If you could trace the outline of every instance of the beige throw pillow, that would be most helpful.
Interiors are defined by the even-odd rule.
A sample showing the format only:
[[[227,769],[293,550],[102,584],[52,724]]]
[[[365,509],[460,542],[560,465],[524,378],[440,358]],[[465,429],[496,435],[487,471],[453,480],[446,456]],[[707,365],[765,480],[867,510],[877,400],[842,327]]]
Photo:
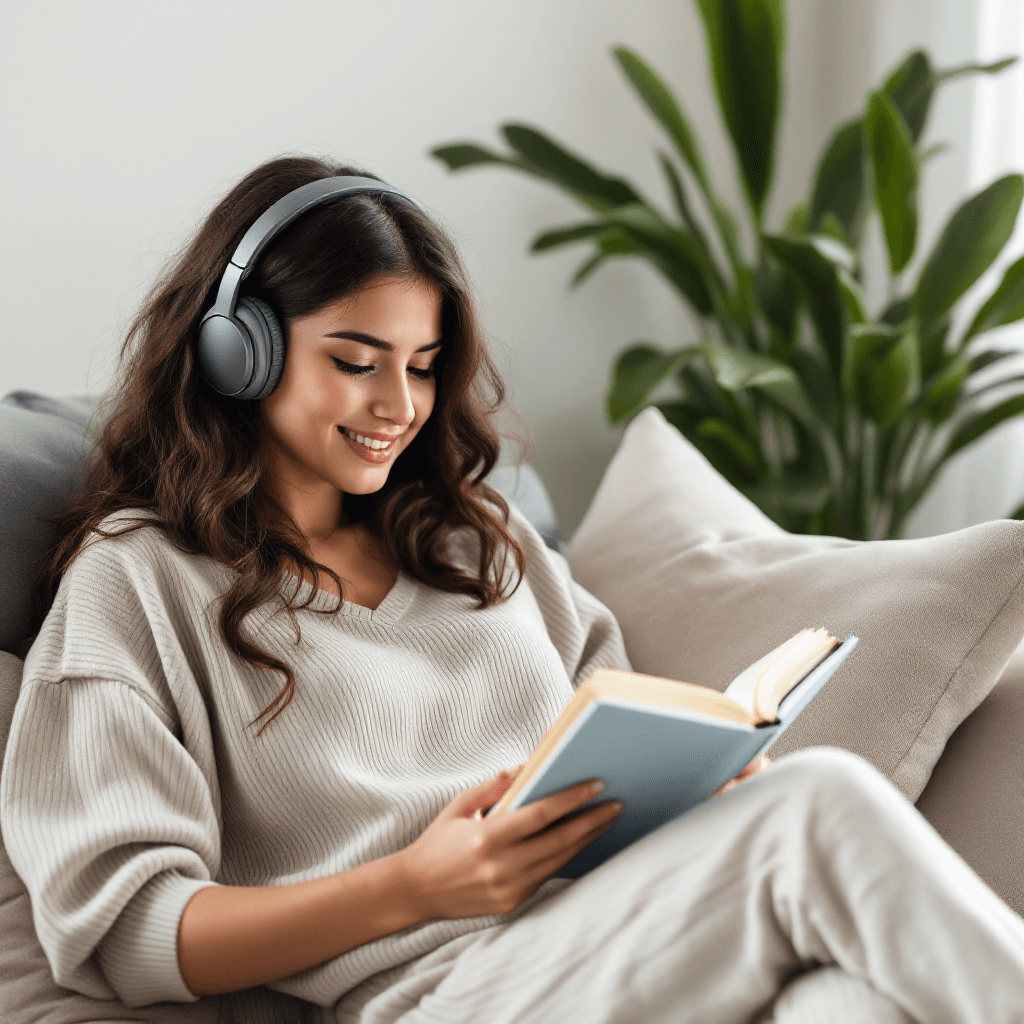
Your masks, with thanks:
[[[775,755],[817,743],[844,747],[869,759],[912,800],[921,793],[950,735],[989,693],[1024,633],[1024,522],[998,521],[929,539],[868,542],[787,534],[730,485],[653,407],[632,421],[571,544],[569,558],[574,578],[611,608],[621,625],[634,669],[722,689],[742,669],[804,626],[824,626],[838,636],[859,635],[860,647],[773,749]]]
[[[1024,648],[1020,648],[1013,656],[992,692],[952,735],[917,805],[938,832],[1015,911],[1024,915],[1024,750]]]

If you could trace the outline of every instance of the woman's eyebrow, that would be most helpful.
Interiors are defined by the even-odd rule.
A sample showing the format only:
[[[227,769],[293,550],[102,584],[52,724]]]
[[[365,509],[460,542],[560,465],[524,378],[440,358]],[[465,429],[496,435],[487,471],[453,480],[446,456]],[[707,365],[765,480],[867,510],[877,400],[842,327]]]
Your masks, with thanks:
[[[325,334],[324,337],[352,340],[365,345],[387,352],[394,352],[395,348],[392,343],[358,331],[338,331]],[[414,351],[418,353],[425,352],[440,347],[443,343],[443,339],[439,339]]]

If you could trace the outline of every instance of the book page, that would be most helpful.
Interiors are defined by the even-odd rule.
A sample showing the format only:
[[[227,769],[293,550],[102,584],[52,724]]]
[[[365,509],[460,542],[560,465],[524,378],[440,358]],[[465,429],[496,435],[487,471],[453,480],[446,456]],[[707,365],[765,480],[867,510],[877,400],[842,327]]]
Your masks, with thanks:
[[[758,660],[744,670],[729,684],[724,693],[749,711],[753,717],[754,711],[754,689],[761,674],[775,652],[771,652]]]
[[[780,702],[820,661],[838,645],[839,641],[823,629],[804,629],[739,674],[724,693],[749,710],[753,719],[760,722],[776,721]]]
[[[773,721],[777,719],[779,705],[788,693],[815,667],[841,643],[824,629],[820,628],[815,630],[803,630],[779,648],[761,674],[754,689],[754,710],[757,717],[764,721]]]

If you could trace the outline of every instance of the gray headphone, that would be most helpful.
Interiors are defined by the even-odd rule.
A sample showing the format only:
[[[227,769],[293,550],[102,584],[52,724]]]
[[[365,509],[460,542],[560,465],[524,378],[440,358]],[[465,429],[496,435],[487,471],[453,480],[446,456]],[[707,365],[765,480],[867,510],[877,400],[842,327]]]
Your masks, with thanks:
[[[252,269],[258,256],[270,241],[304,212],[341,195],[352,193],[376,194],[385,193],[396,195],[420,209],[419,205],[403,192],[377,179],[353,176],[335,176],[311,182],[294,190],[276,202],[248,229],[231,258],[221,279],[214,304],[204,315],[199,325],[198,354],[203,373],[212,387],[221,394],[243,400],[259,400],[270,394],[279,383],[284,361],[283,332],[271,308],[262,300],[249,296],[238,297],[242,282]]]

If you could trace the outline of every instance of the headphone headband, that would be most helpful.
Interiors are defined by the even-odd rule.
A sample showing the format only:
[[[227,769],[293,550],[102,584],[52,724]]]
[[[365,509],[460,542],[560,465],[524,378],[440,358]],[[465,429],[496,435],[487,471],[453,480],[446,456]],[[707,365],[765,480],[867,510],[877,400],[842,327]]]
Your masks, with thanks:
[[[248,276],[261,252],[277,235],[306,211],[340,196],[353,193],[395,195],[422,211],[422,207],[402,191],[377,179],[359,176],[332,176],[311,182],[292,191],[277,201],[258,218],[246,232],[231,258],[221,278],[214,304],[200,320],[198,353],[206,379],[219,393],[243,399],[264,398],[276,387],[283,363],[282,333],[269,307],[255,299],[239,299],[242,281]],[[241,304],[246,307],[245,316],[236,315]],[[266,321],[267,331],[261,330]]]

